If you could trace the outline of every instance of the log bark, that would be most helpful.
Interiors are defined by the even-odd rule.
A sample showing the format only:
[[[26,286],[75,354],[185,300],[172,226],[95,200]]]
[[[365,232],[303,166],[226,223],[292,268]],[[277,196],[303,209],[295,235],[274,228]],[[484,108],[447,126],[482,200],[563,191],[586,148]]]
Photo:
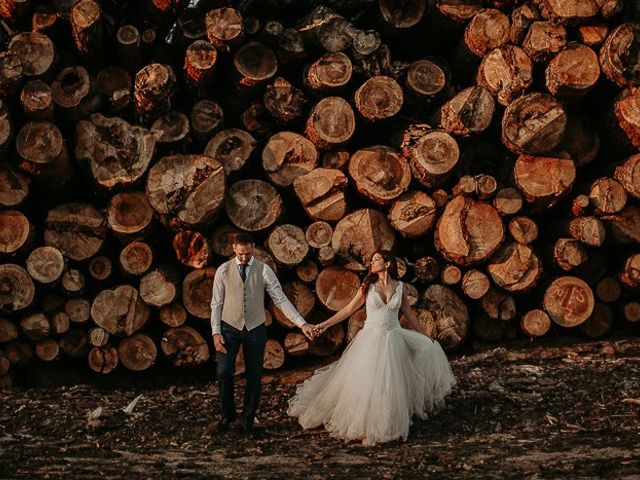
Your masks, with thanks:
[[[213,267],[206,267],[206,268],[194,270],[188,273],[185,277],[182,284],[182,303],[189,314],[201,319],[207,320],[211,317],[210,306],[212,293],[213,281],[216,269]]]
[[[146,188],[146,195],[152,207],[172,229],[191,228],[207,224],[216,218],[222,208],[226,190],[226,178],[222,164],[213,158],[203,155],[170,155],[162,158],[150,168],[147,179]]]
[[[471,265],[486,260],[498,249],[504,238],[504,227],[501,219],[497,212],[491,205],[462,196],[457,196],[447,204],[444,211],[438,220],[434,236],[436,248],[446,259],[458,265]]]
[[[386,205],[393,201],[408,189],[411,178],[411,172],[408,162],[393,149],[389,147],[380,145],[358,150],[353,154],[349,163],[349,174],[353,180],[358,191],[365,197],[380,205]]]
[[[65,261],[63,255],[57,248],[45,246],[41,246],[33,250],[28,257],[26,262],[27,270],[33,279],[44,285],[50,285],[59,280],[65,268]]]
[[[54,247],[73,260],[80,261],[87,259],[96,254],[103,244],[105,232],[105,221],[103,215],[90,205],[82,203],[67,203],[49,210],[45,222],[44,241],[45,245]]]
[[[174,237],[173,242],[173,249],[178,260],[183,264],[192,268],[202,268],[208,264],[212,255],[212,250],[207,240],[204,235],[196,231],[186,230],[177,233]]]
[[[222,164],[227,175],[243,168],[252,155],[256,147],[257,143],[256,139],[249,133],[241,129],[231,128],[220,131],[215,134],[207,144],[204,151],[204,154],[214,158]]]
[[[267,246],[277,263],[285,266],[292,267],[301,263],[307,255],[309,250],[309,246],[305,238],[304,231],[298,226],[291,224],[283,224],[274,228],[267,238],[266,242]]]
[[[440,266],[437,260],[430,256],[424,256],[419,258],[415,261],[414,268],[414,272],[418,281],[431,283],[432,282],[439,277],[440,271]]]
[[[194,329],[188,326],[179,326],[181,327],[171,328],[164,332],[160,345],[161,350],[166,357],[170,360],[173,365],[180,366],[191,366],[200,365],[208,361],[210,357],[209,347],[201,335]]]
[[[623,313],[625,319],[629,322],[635,323],[640,321],[640,302],[631,301],[624,304]]]
[[[531,86],[533,79],[533,65],[527,54],[519,47],[512,45],[504,45],[489,52],[485,55],[479,67],[476,79],[478,84],[488,90],[501,105],[507,106]]]
[[[315,168],[309,172],[296,178],[293,183],[295,193],[306,213],[313,219],[318,221],[335,222],[343,218],[347,210],[347,203],[345,197],[345,191],[349,180],[340,170],[321,168]],[[319,248],[317,241],[313,248]]]
[[[270,137],[262,152],[262,166],[269,179],[276,185],[282,187],[288,187],[292,185],[295,179],[311,171],[316,167],[318,160],[318,153],[314,144],[306,138],[299,134],[292,132],[282,131]]]
[[[76,143],[75,152],[76,158],[87,163],[94,180],[101,186],[108,189],[120,186],[129,186],[140,180],[147,171],[155,151],[155,137],[150,131],[143,127],[133,126],[118,117],[107,117],[100,114],[93,114],[88,119],[79,121],[76,127]]]
[[[600,47],[606,39],[609,33],[609,27],[605,24],[594,21],[593,23],[581,25],[577,27],[577,32],[580,42],[590,47]]]
[[[444,266],[441,271],[441,279],[443,284],[450,286],[454,285],[460,282],[462,278],[462,272],[459,267],[450,264]]]
[[[141,298],[137,289],[129,285],[123,285],[114,288],[102,290],[95,298],[91,306],[91,317],[96,324],[111,334],[116,335],[130,335],[142,328],[147,322],[150,316],[150,312],[148,308]]]
[[[408,2],[395,0],[379,0],[378,7],[384,21],[392,27],[398,29],[407,29],[412,27],[419,23],[425,13],[426,5],[424,0],[412,0]]]
[[[138,371],[146,370],[155,362],[157,355],[157,349],[154,342],[145,334],[139,333],[125,338],[120,341],[117,349],[120,363],[129,370]]]
[[[0,265],[0,308],[4,311],[11,312],[21,310],[31,305],[33,301],[35,293],[35,286],[28,272],[22,266],[7,263]]]
[[[234,255],[232,244],[233,237],[241,232],[239,229],[233,226],[222,224],[215,229],[209,242],[212,249],[215,254],[225,258],[227,258]]]
[[[436,220],[436,207],[435,203],[431,197],[422,191],[410,191],[403,194],[394,201],[388,215],[390,222],[394,229],[407,238],[413,238],[425,235],[432,230]]]
[[[360,209],[349,214],[339,221],[334,230],[331,246],[346,268],[357,271],[365,271],[371,257],[376,250],[383,249],[391,249],[395,242],[395,234],[384,214],[376,210],[370,209]]]
[[[305,134],[319,149],[328,149],[336,147],[343,144],[349,140],[354,133],[356,125],[354,112],[348,102],[340,97],[332,96],[321,99],[312,109],[307,120]]]
[[[573,327],[579,325],[587,320],[593,311],[595,302],[594,296],[592,291],[588,284],[579,278],[570,276],[562,276],[555,279],[547,288],[544,295],[543,306],[544,310],[548,313],[552,320],[562,327]]]

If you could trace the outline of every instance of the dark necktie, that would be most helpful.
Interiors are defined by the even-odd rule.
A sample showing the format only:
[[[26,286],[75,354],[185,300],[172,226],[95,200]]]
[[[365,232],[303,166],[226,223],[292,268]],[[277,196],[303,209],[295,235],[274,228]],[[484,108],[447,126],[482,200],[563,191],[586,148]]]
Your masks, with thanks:
[[[248,264],[241,263],[240,266],[240,275],[243,282],[247,281],[246,280],[246,271],[248,267]]]

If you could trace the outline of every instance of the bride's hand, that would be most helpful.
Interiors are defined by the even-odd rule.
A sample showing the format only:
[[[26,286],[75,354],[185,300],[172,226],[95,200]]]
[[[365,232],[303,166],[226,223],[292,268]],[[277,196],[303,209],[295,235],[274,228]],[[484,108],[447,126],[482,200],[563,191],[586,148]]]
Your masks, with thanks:
[[[325,322],[323,322],[314,326],[314,330],[316,335],[316,339],[319,335],[323,334],[326,331],[328,327],[326,326]]]

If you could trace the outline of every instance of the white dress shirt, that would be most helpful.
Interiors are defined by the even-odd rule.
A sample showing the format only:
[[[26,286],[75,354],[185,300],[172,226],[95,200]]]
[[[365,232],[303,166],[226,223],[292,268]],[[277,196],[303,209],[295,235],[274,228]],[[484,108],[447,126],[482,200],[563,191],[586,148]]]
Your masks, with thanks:
[[[265,289],[276,305],[289,320],[299,327],[307,323],[304,319],[287,298],[284,293],[280,283],[272,269],[265,262],[263,270],[263,280],[265,285]],[[221,333],[221,322],[222,310],[224,299],[224,280],[227,270],[235,262],[224,262],[217,270],[214,277],[211,304],[211,325],[213,335]],[[248,274],[254,261],[252,256],[248,263],[246,274]],[[235,261],[236,266],[240,271],[240,261],[236,256]]]

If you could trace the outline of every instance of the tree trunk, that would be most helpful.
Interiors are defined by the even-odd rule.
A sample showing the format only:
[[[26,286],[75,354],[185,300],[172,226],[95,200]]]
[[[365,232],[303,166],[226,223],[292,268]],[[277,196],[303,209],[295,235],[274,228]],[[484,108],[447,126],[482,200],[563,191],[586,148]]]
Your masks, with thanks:
[[[274,228],[267,238],[266,243],[269,250],[278,264],[291,267],[300,264],[308,254],[309,248],[305,238],[304,231],[298,226],[291,224],[283,224]]]
[[[320,272],[315,282],[316,294],[321,303],[329,310],[335,312],[339,310],[350,302],[355,295],[360,287],[360,280],[356,274],[339,266],[335,266],[326,268]]]
[[[486,274],[479,270],[475,269],[471,269],[465,273],[462,279],[462,290],[467,296],[473,300],[478,300],[486,294],[492,284]]]
[[[348,83],[351,78],[352,72],[352,64],[350,58],[345,54],[341,52],[330,53],[330,52],[323,55],[309,66],[304,75],[305,86],[315,91],[322,92],[334,91],[343,87]]]
[[[235,53],[233,63],[236,70],[238,79],[237,84],[239,89],[238,93],[242,96],[247,93],[251,92],[253,88],[266,82],[274,76],[278,68],[278,61],[273,51],[268,47],[259,42],[253,41],[245,44]]]
[[[600,337],[607,333],[611,328],[613,324],[613,312],[610,307],[596,301],[593,312],[586,321],[579,326],[580,331],[589,337],[594,338]]]
[[[196,40],[187,48],[184,60],[184,75],[188,85],[193,88],[202,90],[210,86],[213,80],[217,62],[218,55],[215,46],[205,40]]]
[[[305,109],[305,105],[307,101],[303,91],[289,83],[284,77],[277,77],[271,84],[267,86],[264,96],[264,104],[269,113],[280,123],[285,124],[302,117]]]
[[[640,154],[636,154],[627,158],[624,163],[616,167],[615,172],[615,177],[622,185],[629,195],[636,199],[640,199]]]
[[[316,299],[310,288],[297,280],[292,282],[288,282],[283,285],[283,292],[303,318],[305,318],[314,310]],[[284,327],[289,328],[294,328],[295,326],[270,299],[269,304],[269,309],[272,314],[275,321]]]
[[[579,325],[587,320],[593,311],[595,302],[593,293],[590,287],[582,280],[576,277],[568,276],[563,276],[555,279],[547,288],[544,295],[543,308],[549,315],[554,322],[563,327],[573,327]]]
[[[125,338],[121,340],[118,346],[118,356],[121,364],[129,370],[138,371],[146,370],[155,362],[157,354],[157,349],[151,338],[144,334],[140,333]]]
[[[343,261],[346,268],[357,271],[365,271],[371,257],[376,250],[383,249],[391,249],[395,242],[395,233],[385,216],[377,210],[369,209],[360,209],[349,214],[339,221],[334,230],[332,241],[332,248]]]
[[[479,11],[468,24],[465,30],[464,37],[464,43],[467,49],[477,57],[481,58],[485,56],[488,52],[509,42],[510,36],[510,21],[508,16],[496,9],[487,8]]]
[[[245,131],[240,129],[231,128],[220,131],[207,143],[204,153],[222,163],[226,174],[241,170],[248,161],[252,155],[256,146],[257,142],[252,135]]]
[[[501,219],[496,210],[489,204],[476,201],[464,196],[457,196],[446,206],[436,225],[435,235],[435,243],[438,250],[446,259],[460,265],[471,265],[486,260],[498,249],[504,238],[504,227]]]
[[[164,266],[155,269],[142,277],[140,281],[140,296],[145,303],[150,306],[159,308],[170,304],[176,301],[179,294],[179,277],[178,272],[171,267]]]
[[[307,259],[296,267],[296,274],[300,280],[306,283],[314,283],[316,279],[319,272],[317,264],[311,260]]]
[[[125,246],[120,253],[119,258],[119,264],[122,271],[127,275],[138,276],[143,275],[150,268],[153,263],[154,258],[152,249],[147,243],[140,241],[134,241]]]
[[[481,306],[485,313],[493,320],[508,321],[512,320],[517,315],[515,300],[513,296],[501,290],[491,287],[481,300]]]
[[[613,277],[603,277],[596,285],[595,293],[597,298],[602,302],[609,303],[616,302],[620,297],[622,293],[622,288],[619,282]]]
[[[516,161],[514,168],[514,174],[515,182],[527,201],[536,209],[548,208],[554,205],[569,192],[576,178],[576,169],[572,158],[560,158],[520,155]]]
[[[60,188],[68,181],[72,173],[72,167],[68,157],[67,151],[63,137],[60,131],[53,123],[46,121],[33,121],[25,124],[18,133],[16,139],[16,150],[20,160],[20,167],[35,176],[50,188]]]
[[[435,339],[446,349],[451,349],[460,346],[467,334],[469,327],[469,314],[465,303],[453,290],[446,286],[434,284],[429,286],[422,296],[422,303],[426,309],[430,311],[435,318],[436,328],[436,332]]]
[[[415,125],[405,131],[401,149],[405,158],[409,159],[413,177],[426,188],[431,188],[443,182],[452,172],[460,157],[460,151],[456,140],[446,132],[439,130],[430,130],[427,126]]]
[[[211,310],[210,306],[212,293],[213,281],[216,269],[213,267],[206,267],[206,268],[194,270],[188,273],[183,280],[182,289],[182,302],[188,313],[200,319],[209,320],[211,315]]]
[[[603,177],[594,181],[590,186],[589,199],[594,208],[594,214],[598,215],[605,214],[612,214],[620,212],[626,204],[627,200],[627,194],[622,184],[611,178]]]
[[[640,286],[640,253],[634,254],[628,257],[625,263],[624,269],[620,275],[621,282],[630,287],[635,287]]]
[[[576,44],[569,44],[566,48],[556,55],[549,63],[546,69],[546,84],[547,88],[554,96],[571,98],[582,97],[594,87],[600,76],[600,67],[597,54],[590,48],[584,45]]]
[[[397,198],[408,189],[411,178],[411,172],[408,162],[392,148],[380,145],[358,150],[353,154],[349,163],[349,174],[353,180],[358,191],[365,197],[380,205],[388,204]]]
[[[8,52],[18,57],[22,66],[22,74],[28,77],[34,77],[41,76],[50,72],[54,63],[56,55],[54,45],[49,37],[39,32],[26,32],[19,33],[12,37],[8,46]]]
[[[47,317],[42,313],[35,313],[20,319],[20,330],[29,340],[36,341],[41,340],[49,335],[50,327]]]
[[[187,230],[179,232],[174,236],[173,243],[173,249],[178,260],[183,264],[192,268],[202,268],[208,264],[212,256],[212,252],[209,244],[207,240],[201,233],[196,231]]]
[[[131,76],[128,71],[122,68],[113,66],[101,69],[96,78],[95,87],[106,107],[109,112],[114,113],[120,112],[127,108],[130,104],[132,99],[132,81]]]
[[[193,107],[190,116],[190,121],[191,129],[196,136],[202,139],[209,139],[216,131],[222,127],[224,115],[223,111],[219,104],[211,100],[204,99],[198,101]]]
[[[150,131],[154,136],[161,151],[165,149],[161,148],[166,145],[178,144],[186,139],[189,133],[190,128],[189,123],[189,118],[182,112],[172,110],[156,119],[151,126]]]
[[[589,246],[601,246],[605,240],[606,230],[602,222],[598,218],[590,216],[586,216],[582,217],[576,217],[569,222],[569,233],[574,238]]]
[[[282,187],[290,187],[297,178],[311,171],[316,167],[318,160],[318,153],[314,144],[306,138],[297,133],[282,131],[270,137],[262,152],[262,166],[269,179],[276,185]]]
[[[96,373],[107,374],[114,370],[118,363],[118,352],[113,346],[102,346],[100,347],[93,347],[89,353],[88,358],[89,367]]]
[[[305,231],[305,237],[310,247],[317,249],[330,246],[333,234],[333,230],[330,224],[324,221],[317,221],[310,224]]]
[[[78,52],[84,57],[87,62],[91,63],[102,60],[94,53],[102,50],[102,11],[99,3],[94,0],[80,0],[72,7],[70,16],[73,38]]]
[[[553,257],[554,263],[562,269],[568,271],[584,263],[587,259],[587,252],[583,244],[578,240],[566,238],[560,238],[555,243],[553,250]]]
[[[136,74],[134,84],[134,92],[135,108],[136,114],[142,122],[147,122],[156,118],[168,112],[171,108],[171,98],[174,93],[176,86],[176,77],[171,67],[166,65],[156,63],[152,63],[145,66]]]
[[[542,266],[540,260],[530,246],[514,242],[510,242],[504,244],[491,258],[488,262],[487,270],[494,282],[500,287],[510,292],[521,292],[529,290],[536,285],[542,272]]]
[[[637,49],[638,42],[640,42],[640,26],[636,23],[622,23],[614,28],[607,37],[600,50],[599,59],[602,70],[608,79],[620,87],[626,86],[638,64],[637,57],[630,53]]]
[[[401,86],[392,78],[385,76],[375,76],[365,81],[356,91],[354,95],[355,106],[364,119],[370,122],[374,122],[390,118],[397,114],[403,105],[404,97]]]
[[[340,170],[321,168],[316,168],[309,172],[296,178],[293,183],[294,191],[306,213],[314,220],[333,222],[340,220],[345,214],[347,210],[347,205],[344,192],[348,183],[348,179]],[[320,228],[319,235],[324,234]],[[311,244],[315,249],[320,247]],[[322,241],[326,242],[326,235]]]
[[[64,272],[61,279],[61,285],[63,289],[66,293],[70,295],[74,295],[82,293],[85,287],[86,283],[85,278],[83,274],[80,270],[71,268]]]
[[[83,298],[73,298],[68,300],[65,304],[65,312],[68,316],[71,322],[75,324],[82,324],[86,322],[90,319],[91,313],[91,303],[87,300]]]
[[[529,311],[521,317],[520,324],[521,329],[528,337],[541,337],[549,331],[551,324],[551,319],[544,310],[538,309],[534,309]]]
[[[201,335],[195,330],[187,325],[166,330],[162,337],[160,347],[163,354],[176,366],[191,366],[200,365],[208,361],[210,356],[209,347]]]
[[[174,303],[169,305],[162,307],[159,312],[159,319],[166,325],[170,327],[178,327],[182,325],[186,322],[187,318],[187,313],[184,307],[179,303]]]
[[[26,83],[21,92],[20,97],[20,101],[24,111],[27,116],[37,120],[53,120],[54,116],[54,104],[52,91],[50,86],[41,80],[33,80]]]
[[[7,165],[0,165],[0,205],[3,207],[14,207],[19,205],[25,200],[29,193],[29,188],[31,180],[30,177],[18,170],[12,168]]]
[[[59,280],[62,275],[65,268],[65,262],[62,253],[54,247],[43,246],[35,249],[31,252],[26,262],[27,270],[33,279],[45,285],[49,285],[54,283]]]
[[[478,85],[488,90],[501,105],[507,106],[531,86],[533,79],[533,65],[530,59],[522,49],[513,45],[504,45],[490,51],[484,57],[478,69],[477,78]]]
[[[110,339],[110,334],[106,331],[100,327],[96,327],[89,330],[89,343],[95,347],[103,347],[107,345]]]
[[[32,243],[35,236],[34,228],[31,224],[26,216],[17,210],[4,210],[0,212],[0,253],[5,254],[15,254],[28,249]]]
[[[273,339],[267,339],[267,344],[266,342],[263,363],[263,367],[267,370],[272,370],[280,368],[284,364],[285,358],[285,351],[281,344],[277,340]]]
[[[35,352],[38,358],[46,362],[55,360],[59,355],[59,345],[57,341],[51,338],[41,339],[43,340],[38,341],[35,347]]]
[[[138,290],[129,285],[123,285],[115,288],[102,290],[95,298],[91,307],[91,316],[96,324],[111,334],[116,335],[130,335],[144,326],[147,322],[150,315],[150,311],[140,296]]]
[[[522,43],[522,47],[525,52],[534,62],[545,63],[564,48],[567,42],[566,38],[567,34],[566,30],[563,26],[551,21],[535,21],[530,26]]]
[[[283,342],[283,346],[286,354],[293,357],[297,357],[306,355],[308,351],[310,346],[310,342],[303,334],[294,332],[290,332],[286,334]]]
[[[410,191],[403,194],[393,202],[388,217],[393,228],[409,239],[425,235],[433,228],[436,218],[436,207],[435,203],[431,197],[422,191]]]
[[[129,239],[141,238],[148,231],[153,219],[153,210],[144,192],[135,191],[118,193],[111,198],[107,207],[106,219],[108,228],[119,238],[124,240]]]
[[[508,228],[509,232],[515,241],[521,244],[527,245],[532,243],[538,238],[538,226],[532,219],[523,216],[519,216],[512,219],[509,223]]]
[[[72,66],[64,69],[57,74],[51,85],[52,97],[58,111],[65,118],[71,121],[76,121],[88,115],[97,111],[100,107],[101,99],[97,91],[95,84],[88,72],[84,67],[78,66]]]
[[[118,28],[116,35],[118,58],[120,64],[130,72],[137,71],[140,64],[141,56],[141,35],[138,29],[133,25],[128,24]]]
[[[209,40],[214,46],[222,51],[228,52],[232,48],[240,44],[244,37],[243,19],[240,13],[233,8],[225,7],[211,10],[206,14],[205,22],[207,35]]]
[[[147,171],[155,152],[155,139],[152,133],[143,127],[133,126],[118,117],[107,117],[100,114],[93,114],[88,119],[79,121],[76,127],[76,141],[75,154],[78,160],[87,162],[92,175],[95,180],[100,186],[109,189],[119,186],[129,186],[140,180]]]
[[[250,179],[237,182],[230,186],[225,201],[226,211],[229,218],[234,225],[243,231],[254,232],[264,230],[270,227],[277,221],[281,214],[283,205],[280,195],[272,185],[257,179]]]
[[[495,105],[493,98],[488,90],[481,86],[465,88],[440,108],[440,126],[447,132],[451,134],[463,137],[478,134],[486,130],[491,123],[494,111]]]
[[[530,93],[519,98],[507,106],[502,119],[502,140],[505,146],[514,153],[521,154],[539,155],[554,149],[562,139],[566,128],[567,116],[561,104],[552,96],[542,93]]]
[[[172,229],[191,228],[207,224],[216,218],[222,209],[226,188],[226,178],[222,164],[213,158],[203,155],[193,155],[175,155],[164,157],[151,167],[147,179],[146,194],[150,204]]]
[[[0,308],[4,311],[11,312],[21,310],[29,306],[33,301],[35,293],[35,286],[28,272],[21,266],[7,263],[0,265]]]
[[[355,116],[353,110],[347,101],[340,97],[330,96],[322,99],[313,107],[307,119],[305,134],[319,149],[327,149],[334,148],[347,142],[353,135],[356,127]]]

